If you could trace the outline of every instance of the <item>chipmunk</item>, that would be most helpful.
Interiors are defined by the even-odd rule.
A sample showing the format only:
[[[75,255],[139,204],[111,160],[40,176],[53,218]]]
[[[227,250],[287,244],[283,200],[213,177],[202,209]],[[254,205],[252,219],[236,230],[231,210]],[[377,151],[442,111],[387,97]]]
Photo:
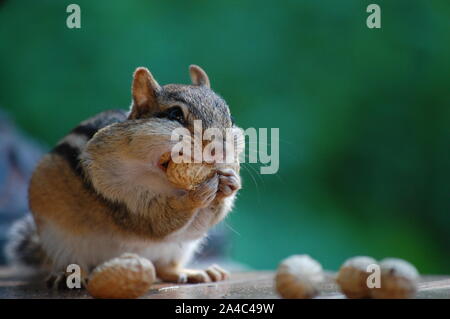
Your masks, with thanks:
[[[53,288],[65,283],[65,270],[70,263],[79,265],[85,280],[92,269],[105,261],[127,252],[136,253],[151,260],[155,266],[157,277],[163,281],[180,283],[189,282],[195,283],[225,280],[228,273],[216,264],[204,270],[186,269],[185,265],[191,258],[210,228],[222,220],[231,211],[237,192],[241,187],[241,181],[238,171],[225,166],[217,167],[216,174],[193,190],[187,191],[175,188],[168,180],[158,160],[172,148],[171,133],[176,128],[183,127],[193,131],[193,120],[201,120],[203,129],[210,127],[241,130],[233,122],[229,108],[225,101],[210,88],[210,82],[206,72],[194,64],[189,68],[192,85],[171,84],[160,86],[148,69],[141,67],[135,71],[132,86],[132,103],[129,111],[121,110],[105,111],[81,123],[59,142],[40,162],[34,172],[29,186],[29,206],[32,214],[14,226],[12,239],[8,246],[8,254],[13,262],[29,265],[48,272],[50,276],[48,282]]]

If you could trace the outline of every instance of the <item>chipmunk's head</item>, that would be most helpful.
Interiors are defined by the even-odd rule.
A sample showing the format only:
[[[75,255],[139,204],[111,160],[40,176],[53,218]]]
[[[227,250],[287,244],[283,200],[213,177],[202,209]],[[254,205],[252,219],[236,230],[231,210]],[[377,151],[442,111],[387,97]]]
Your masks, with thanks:
[[[138,185],[143,185],[148,189],[153,189],[157,192],[170,188],[164,171],[166,163],[159,162],[165,153],[172,152],[174,147],[181,140],[174,140],[173,134],[176,129],[181,129],[194,136],[194,129],[200,121],[203,134],[209,129],[221,131],[225,140],[228,131],[234,132],[234,139],[242,141],[242,131],[234,125],[227,102],[211,89],[208,76],[199,66],[191,65],[189,69],[192,83],[188,85],[174,84],[160,86],[148,69],[141,67],[135,71],[132,86],[132,102],[127,121],[111,125],[99,131],[90,142],[85,153],[89,153],[90,163],[98,168],[89,170],[98,176],[100,171],[106,173],[100,178],[104,187],[98,186],[110,194],[112,189],[111,184],[119,185],[113,189],[129,187],[131,183],[135,189]],[[237,162],[237,155],[242,149],[242,143],[233,141],[239,148],[234,157]],[[203,147],[208,144],[203,140]],[[93,180],[97,179],[91,174]]]
[[[165,132],[165,138],[172,136],[175,129],[184,129],[193,137],[196,130],[200,129],[206,139],[202,141],[203,146],[207,145],[212,137],[218,137],[214,133],[209,137],[207,131],[220,132],[225,143],[227,131],[235,129],[235,132],[240,133],[240,129],[236,128],[228,106],[224,99],[212,90],[210,86],[210,81],[205,71],[198,66],[192,64],[189,68],[192,84],[187,85],[177,84],[159,85],[147,68],[140,67],[135,72],[132,87],[132,93],[133,99],[129,116],[130,120],[142,121],[142,126],[146,127],[151,121],[153,127],[158,127],[161,133]],[[172,147],[174,140],[164,145]],[[222,152],[225,153],[225,144],[223,144]]]
[[[210,127],[221,128],[228,128],[233,126],[233,122],[228,105],[222,98],[211,89],[208,76],[204,70],[195,65],[191,65],[189,69],[192,82],[190,85],[175,84],[171,84],[160,86],[149,71],[148,69],[141,67],[135,71],[132,87],[132,93],[133,99],[129,119],[146,119],[154,117],[170,121],[174,121],[192,131],[194,120],[201,120],[205,130]]]

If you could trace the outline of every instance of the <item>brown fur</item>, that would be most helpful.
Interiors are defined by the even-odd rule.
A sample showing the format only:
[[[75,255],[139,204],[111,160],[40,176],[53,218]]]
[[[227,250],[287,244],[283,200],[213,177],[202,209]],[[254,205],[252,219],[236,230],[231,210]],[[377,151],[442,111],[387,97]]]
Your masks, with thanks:
[[[94,192],[87,190],[81,178],[75,174],[65,159],[58,155],[52,154],[48,154],[42,160],[36,169],[31,180],[29,195],[30,208],[34,216],[39,230],[42,219],[48,219],[55,223],[69,233],[80,235],[96,231],[96,229],[109,229],[114,228],[115,231],[121,231],[120,227],[115,227],[111,216],[107,213],[108,207],[100,201],[98,197]]]

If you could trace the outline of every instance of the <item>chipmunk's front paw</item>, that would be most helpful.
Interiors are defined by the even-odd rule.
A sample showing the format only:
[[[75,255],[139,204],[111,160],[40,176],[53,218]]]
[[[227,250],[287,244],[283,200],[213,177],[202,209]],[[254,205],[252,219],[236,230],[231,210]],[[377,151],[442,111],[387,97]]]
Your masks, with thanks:
[[[230,168],[227,168],[218,170],[219,182],[217,196],[219,199],[233,195],[235,192],[241,188],[241,181],[240,177],[236,172],[236,171]]]
[[[217,174],[210,179],[204,182],[197,187],[193,190],[189,191],[188,196],[190,201],[194,207],[198,208],[207,207],[214,199],[218,190],[219,182],[219,178]]]
[[[157,276],[162,280],[167,282],[184,283],[202,283],[222,281],[228,278],[229,275],[228,272],[223,269],[219,266],[214,264],[209,267],[205,270],[181,269],[169,269],[157,270]]]

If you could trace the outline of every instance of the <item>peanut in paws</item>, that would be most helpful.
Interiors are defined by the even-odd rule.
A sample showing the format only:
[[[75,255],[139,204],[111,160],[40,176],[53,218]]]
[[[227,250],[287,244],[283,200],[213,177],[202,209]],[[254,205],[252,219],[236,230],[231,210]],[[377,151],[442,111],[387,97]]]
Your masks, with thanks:
[[[164,163],[166,167],[166,174],[169,181],[174,185],[179,188],[187,190],[191,190],[195,188],[202,183],[210,178],[215,174],[216,170],[212,164],[204,163],[176,163],[170,159],[170,153],[166,153],[160,158],[160,163]]]

